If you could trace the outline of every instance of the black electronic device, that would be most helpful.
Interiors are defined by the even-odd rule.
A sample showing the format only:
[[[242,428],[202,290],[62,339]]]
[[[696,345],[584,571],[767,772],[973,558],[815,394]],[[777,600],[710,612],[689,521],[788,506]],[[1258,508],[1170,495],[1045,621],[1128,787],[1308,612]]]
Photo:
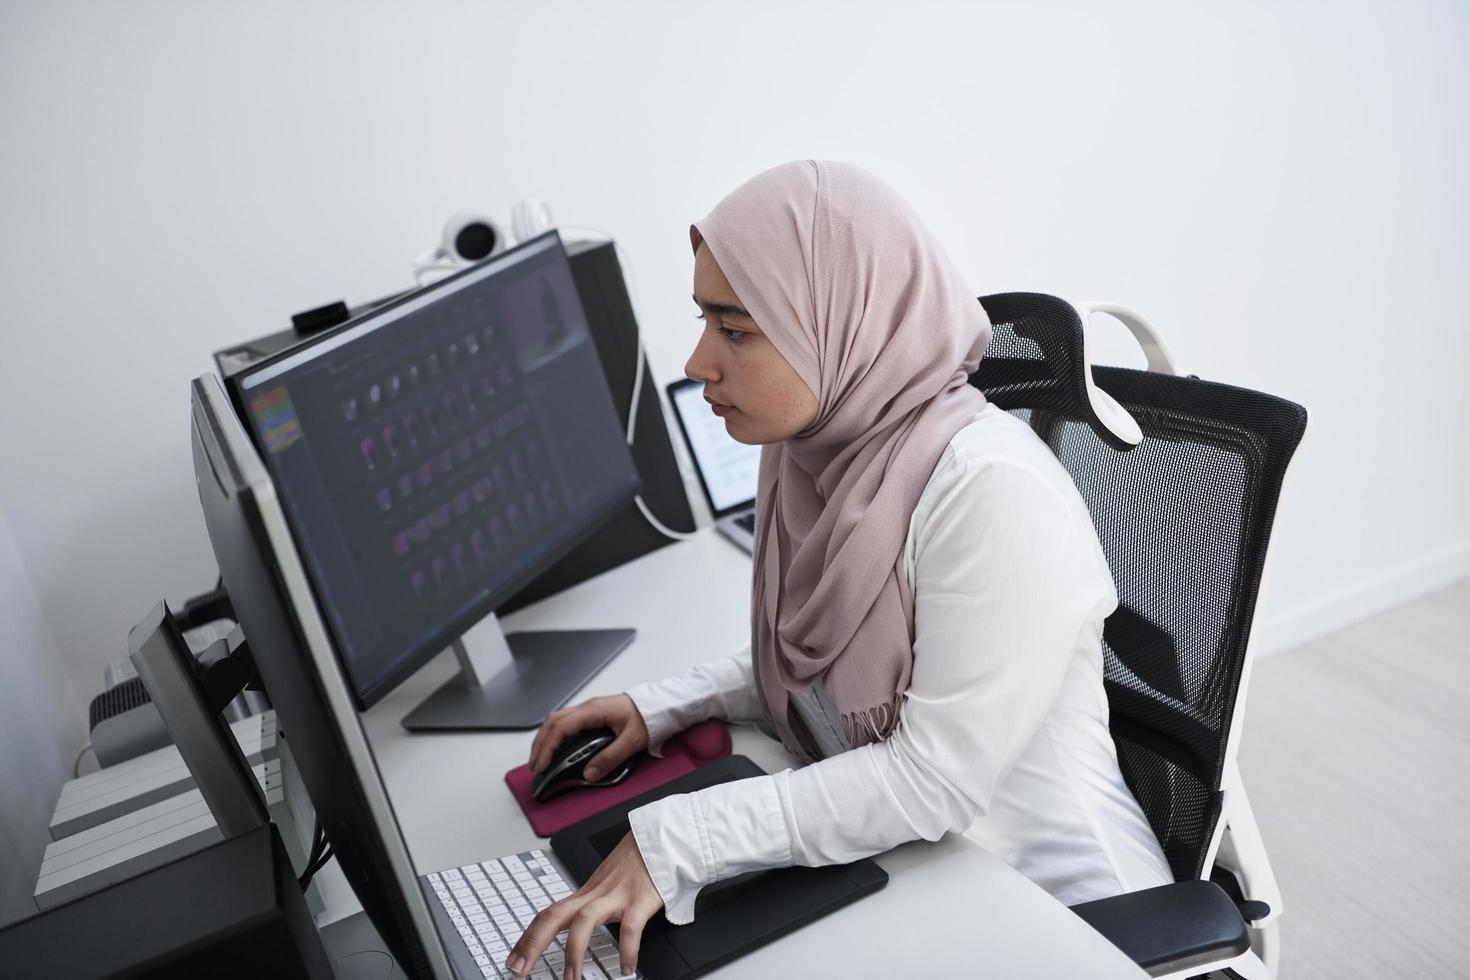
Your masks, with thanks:
[[[477,631],[487,649],[508,648],[512,662],[492,675],[461,637],[633,499],[639,481],[559,238],[551,232],[395,300],[237,373],[231,380],[235,403],[272,478],[359,709],[366,709],[446,647],[458,655],[462,671],[404,718],[405,728],[420,729],[534,728],[632,640],[632,629],[515,632]]]
[[[446,978],[453,977],[355,708],[352,690],[334,652],[272,482],[216,377],[207,375],[193,381],[191,438],[196,481],[209,537],[236,615],[251,644],[255,668],[273,702],[281,729],[289,734],[294,763],[340,866],[379,935],[408,976]]]
[[[417,876],[356,707],[350,682],[337,657],[269,474],[213,374],[193,381],[193,446],[196,476],[208,531],[223,579],[252,650],[255,669],[270,696],[305,787],[343,871],[377,933],[408,976],[462,979],[479,974],[454,926],[435,902],[431,878]],[[711,915],[706,925],[683,927],[665,939],[681,964],[690,962],[684,936],[724,961],[881,886],[887,877],[870,861],[834,869],[783,869],[763,896],[778,916],[735,917],[719,928],[723,913]],[[627,809],[668,793],[688,791],[717,780],[761,774],[747,759],[724,759],[618,808],[625,823]],[[558,835],[578,868],[569,880],[585,881],[617,828],[609,823],[597,833]],[[710,888],[710,898],[748,888],[747,878]],[[824,887],[809,887],[805,881],[827,881]]]
[[[848,864],[819,867],[791,867],[748,873],[703,887],[696,901],[694,922],[672,927],[659,913],[644,928],[639,951],[639,969],[656,980],[678,980],[701,975],[886,886],[889,875],[870,858]],[[765,775],[748,757],[732,755],[701,767],[643,794],[590,816],[552,836],[551,848],[573,877],[584,882],[630,830],[628,812],[669,795],[691,792],[724,782]]]
[[[251,679],[247,659],[221,648],[203,662],[195,659],[165,603],[159,601],[129,633],[129,655],[218,826],[224,840],[55,907],[0,932],[0,965],[7,977],[110,978],[272,977],[331,980],[336,976],[275,825],[270,823],[261,789],[221,713]]]
[[[284,980],[332,980],[337,979],[274,823],[265,824],[153,869],[0,929],[0,975],[31,980],[96,980],[146,977],[161,980],[280,978]]]
[[[545,769],[536,775],[531,785],[531,797],[538,802],[546,802],[574,789],[607,787],[619,784],[631,775],[641,760],[642,754],[637,752],[596,780],[586,780],[582,774],[587,763],[616,739],[611,729],[603,727],[586,729],[567,736],[559,743]]]
[[[194,659],[165,602],[160,601],[129,631],[129,656],[223,835],[228,839],[268,823],[265,801],[251,768],[220,712],[250,683],[248,655],[231,653],[225,640],[206,663]]]
[[[694,520],[648,359],[640,347],[640,332],[614,241],[573,241],[565,245],[571,272],[619,419],[626,422],[632,408],[636,372],[641,368],[643,379],[633,417],[633,456],[641,481],[640,495],[651,512],[670,528],[694,530]],[[674,542],[649,524],[636,504],[630,501],[594,532],[499,605],[498,612],[509,613]],[[287,329],[224,348],[213,354],[217,370],[226,381],[252,365],[304,342],[305,335],[297,329]],[[408,295],[406,290],[349,308],[351,317],[358,317]]]

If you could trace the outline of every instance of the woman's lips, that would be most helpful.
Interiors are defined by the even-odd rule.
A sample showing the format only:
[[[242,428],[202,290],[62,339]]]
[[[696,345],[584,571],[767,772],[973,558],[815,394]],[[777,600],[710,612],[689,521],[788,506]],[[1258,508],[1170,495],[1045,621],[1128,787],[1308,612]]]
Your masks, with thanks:
[[[723,417],[734,410],[733,406],[719,404],[711,402],[712,412],[719,417]]]

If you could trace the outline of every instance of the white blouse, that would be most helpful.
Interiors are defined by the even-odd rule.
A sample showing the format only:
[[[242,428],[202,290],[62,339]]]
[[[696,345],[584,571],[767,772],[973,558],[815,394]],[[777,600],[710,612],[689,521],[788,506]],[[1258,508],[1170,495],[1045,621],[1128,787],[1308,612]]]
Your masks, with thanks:
[[[937,840],[947,832],[963,832],[1068,905],[1173,881],[1156,838],[1121,776],[1109,730],[1100,641],[1104,619],[1117,607],[1116,591],[1086,506],[1066,471],[1026,423],[988,404],[946,447],[912,515],[904,554],[915,603],[914,666],[897,725],[885,741],[839,752],[807,766],[664,798],[630,812],[631,829],[672,924],[690,923],[701,887],[758,868],[851,862],[918,838]],[[670,735],[706,718],[766,725],[754,685],[748,646],[742,653],[627,692],[647,723],[653,755]]]

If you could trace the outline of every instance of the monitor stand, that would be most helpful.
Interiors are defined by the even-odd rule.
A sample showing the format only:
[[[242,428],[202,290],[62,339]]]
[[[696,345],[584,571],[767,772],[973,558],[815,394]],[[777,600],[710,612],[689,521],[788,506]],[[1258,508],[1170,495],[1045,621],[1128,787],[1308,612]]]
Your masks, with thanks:
[[[454,652],[460,668],[456,675],[402,718],[402,725],[410,731],[467,730],[525,730],[537,728],[549,712],[561,706],[634,639],[635,629],[525,631],[503,634],[494,614],[473,630],[472,651],[463,637],[448,648]],[[511,662],[496,670],[495,661],[505,662],[507,652]]]

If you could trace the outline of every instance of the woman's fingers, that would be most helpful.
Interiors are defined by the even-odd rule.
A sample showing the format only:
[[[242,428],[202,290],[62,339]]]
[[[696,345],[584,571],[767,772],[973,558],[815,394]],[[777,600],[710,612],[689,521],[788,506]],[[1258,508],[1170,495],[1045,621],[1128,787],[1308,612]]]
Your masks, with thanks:
[[[540,772],[547,766],[561,741],[570,735],[600,723],[604,712],[596,703],[600,698],[579,705],[551,712],[541,726],[533,740],[530,767],[533,771]]]
[[[565,736],[579,728],[570,726],[575,724],[574,714],[581,706],[575,708],[559,709],[548,714],[533,740],[530,765],[533,770],[538,772],[544,769],[556,747]]]
[[[594,780],[609,772],[629,757],[636,751],[638,738],[631,726],[626,726],[620,734],[606,747],[593,758],[584,769],[584,778]]]
[[[534,737],[528,762],[529,768],[536,773],[544,770],[562,741],[569,736],[585,729],[601,726],[612,727],[620,738],[626,734],[636,740],[636,726],[628,724],[629,718],[623,704],[631,706],[632,702],[624,696],[594,698],[575,706],[550,712]],[[601,765],[602,772],[608,771],[610,765]],[[626,758],[634,750],[627,750],[621,758]],[[604,752],[610,751],[614,746],[610,744]]]
[[[620,969],[623,976],[632,975],[636,971],[642,933],[654,910],[646,913],[640,910],[625,911],[619,928],[619,951]]]
[[[534,917],[507,957],[506,966],[515,977],[523,977],[533,968],[542,954],[555,936],[566,927],[581,907],[590,900],[591,896],[578,892],[545,908]]]
[[[609,894],[584,904],[573,916],[565,944],[565,961],[564,980],[574,980],[582,974],[581,968],[593,931],[604,922],[617,920],[620,907],[620,898],[614,894]]]

